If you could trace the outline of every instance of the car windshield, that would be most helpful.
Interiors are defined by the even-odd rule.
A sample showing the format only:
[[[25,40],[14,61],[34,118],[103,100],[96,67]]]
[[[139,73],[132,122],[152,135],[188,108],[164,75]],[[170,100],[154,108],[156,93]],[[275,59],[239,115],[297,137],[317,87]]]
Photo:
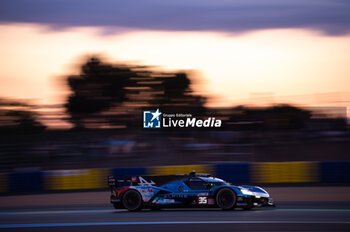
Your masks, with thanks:
[[[208,182],[208,184],[210,187],[219,186],[226,185],[226,183],[222,182]]]
[[[213,187],[216,186],[228,185],[230,184],[218,178],[200,178],[204,181],[207,182],[209,186]]]

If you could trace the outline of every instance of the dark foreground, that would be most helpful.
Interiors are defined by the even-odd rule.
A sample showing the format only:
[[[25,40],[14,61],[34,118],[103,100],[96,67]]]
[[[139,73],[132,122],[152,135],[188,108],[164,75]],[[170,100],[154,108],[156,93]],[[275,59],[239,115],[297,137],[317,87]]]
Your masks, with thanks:
[[[236,210],[234,211],[224,211],[217,209],[211,209],[207,210],[199,209],[166,209],[159,211],[154,211],[146,210],[139,212],[129,212],[125,210],[113,210],[109,204],[102,204],[74,206],[62,206],[50,207],[2,208],[0,211],[0,231],[33,231],[37,232],[44,231],[160,231],[164,232],[177,231],[189,231],[193,232],[206,231],[319,231],[350,231],[350,204],[346,202],[280,202],[278,207],[274,208],[262,208],[249,211]]]

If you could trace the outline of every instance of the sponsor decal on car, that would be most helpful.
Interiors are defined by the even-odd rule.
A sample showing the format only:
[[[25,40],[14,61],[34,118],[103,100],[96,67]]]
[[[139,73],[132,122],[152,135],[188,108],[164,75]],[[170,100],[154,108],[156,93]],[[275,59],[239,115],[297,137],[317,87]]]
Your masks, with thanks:
[[[208,197],[206,196],[198,196],[198,197],[197,201],[199,205],[204,205],[208,204]]]
[[[200,193],[198,194],[196,195],[198,196],[208,196],[208,193]]]
[[[188,196],[189,195],[179,194],[171,194],[169,195],[164,195],[164,198],[187,198]]]
[[[128,188],[133,189],[134,189],[140,193],[142,197],[142,199],[144,202],[148,202],[152,197],[154,193],[149,191],[149,189],[147,188],[138,188],[138,186],[131,186]]]
[[[153,203],[162,204],[166,204],[175,203],[175,200],[173,199],[159,199],[157,200],[153,200],[152,204]]]
[[[127,190],[131,188],[129,187],[125,187],[118,189],[116,193],[119,197],[120,196]]]
[[[144,178],[140,176],[139,178],[139,182],[138,185],[141,186],[151,186],[156,185],[155,181],[154,183],[153,180],[148,181],[144,179]]]

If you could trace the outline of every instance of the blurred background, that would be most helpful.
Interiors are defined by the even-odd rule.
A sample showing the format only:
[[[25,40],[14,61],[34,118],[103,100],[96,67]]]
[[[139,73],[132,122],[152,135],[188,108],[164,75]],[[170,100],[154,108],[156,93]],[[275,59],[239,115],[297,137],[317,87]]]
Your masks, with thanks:
[[[31,1],[0,2],[0,192],[7,193],[81,189],[105,189],[105,177],[111,173],[117,176],[143,174],[179,174],[192,171],[211,173],[235,183],[290,184],[350,184],[350,135],[348,118],[350,99],[350,27],[349,4],[344,1],[269,1],[180,1],[164,3],[155,0],[147,2],[97,1]],[[159,109],[164,113],[189,113],[198,118],[214,117],[223,121],[221,128],[176,128],[142,129],[142,111]]]

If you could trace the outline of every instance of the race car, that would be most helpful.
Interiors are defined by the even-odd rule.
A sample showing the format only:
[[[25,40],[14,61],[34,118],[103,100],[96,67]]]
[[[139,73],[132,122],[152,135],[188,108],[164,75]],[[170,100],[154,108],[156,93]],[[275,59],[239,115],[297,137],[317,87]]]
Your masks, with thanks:
[[[268,192],[261,188],[256,186],[236,186],[207,174],[196,174],[194,171],[188,174],[178,175],[150,176],[136,176],[126,177],[122,180],[117,180],[112,176],[108,176],[108,183],[110,187],[111,193],[110,201],[116,209],[127,209],[130,211],[137,211],[143,208],[156,209],[176,207],[180,208],[199,207],[217,207],[226,210],[231,210],[237,208],[248,210],[254,207],[267,206],[274,206],[274,203]]]

